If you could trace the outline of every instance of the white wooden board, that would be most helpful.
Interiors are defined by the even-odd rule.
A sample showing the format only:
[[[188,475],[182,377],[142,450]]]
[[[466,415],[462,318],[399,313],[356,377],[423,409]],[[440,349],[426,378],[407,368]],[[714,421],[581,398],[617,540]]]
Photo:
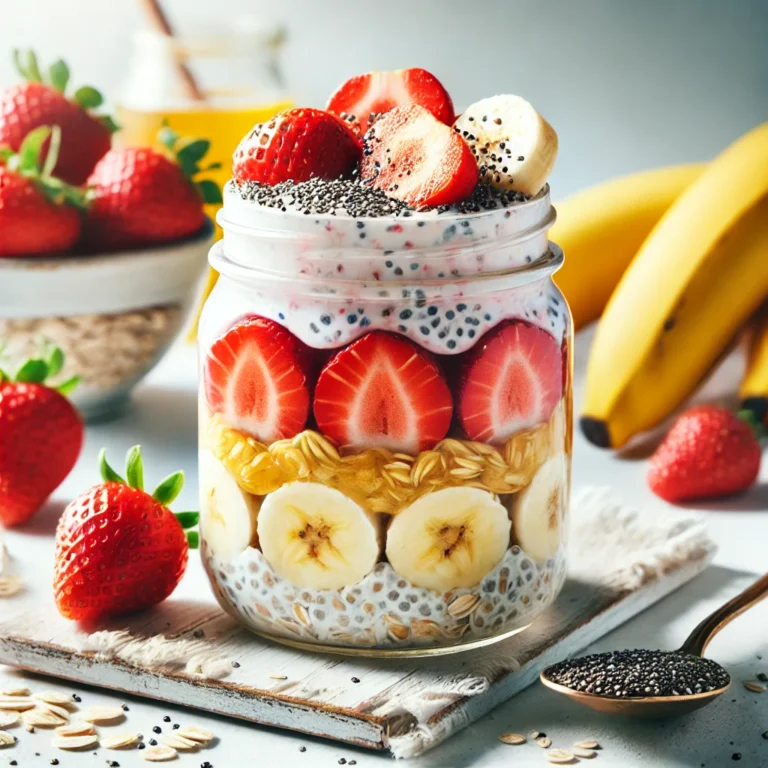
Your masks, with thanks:
[[[642,515],[615,503],[600,492],[584,491],[573,500],[570,577],[560,598],[528,631],[489,648],[433,660],[364,660],[305,653],[266,642],[239,628],[209,597],[195,603],[172,599],[132,620],[116,620],[106,627],[85,627],[59,618],[51,601],[24,605],[7,618],[0,613],[0,662],[28,670],[333,739],[408,757],[429,749],[535,681],[542,667],[575,653],[690,580],[707,566],[715,547],[695,518]]]

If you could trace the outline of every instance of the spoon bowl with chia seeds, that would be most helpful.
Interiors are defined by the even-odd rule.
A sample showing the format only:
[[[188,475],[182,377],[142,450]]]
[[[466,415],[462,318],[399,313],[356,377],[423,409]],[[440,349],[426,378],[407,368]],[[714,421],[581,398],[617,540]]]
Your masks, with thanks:
[[[732,620],[768,595],[768,573],[747,589],[707,617],[693,630],[680,649],[673,651],[646,650],[642,649],[610,652],[569,659],[546,668],[541,672],[540,680],[547,687],[595,710],[616,715],[651,718],[679,716],[703,707],[728,690],[731,680],[729,673],[719,664],[702,656],[712,638]]]

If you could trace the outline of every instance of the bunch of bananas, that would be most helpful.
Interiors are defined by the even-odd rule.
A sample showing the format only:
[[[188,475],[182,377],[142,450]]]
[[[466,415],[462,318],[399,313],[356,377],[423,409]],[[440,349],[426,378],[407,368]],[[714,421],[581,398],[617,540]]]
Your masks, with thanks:
[[[678,166],[636,174],[586,191],[558,206],[558,220],[551,237],[566,251],[566,265],[555,278],[572,308],[576,328],[601,317],[590,355],[581,426],[588,440],[602,447],[621,447],[636,435],[661,423],[683,404],[751,322],[752,342],[741,392],[745,405],[764,418],[768,409],[768,316],[755,317],[768,298],[768,126],[767,122],[744,135],[709,164]]]

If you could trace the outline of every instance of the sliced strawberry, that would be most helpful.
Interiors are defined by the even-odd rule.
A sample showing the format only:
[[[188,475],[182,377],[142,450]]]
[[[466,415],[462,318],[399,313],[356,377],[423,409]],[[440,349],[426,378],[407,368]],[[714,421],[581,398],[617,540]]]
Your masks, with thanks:
[[[362,181],[382,190],[390,197],[402,200],[416,207],[448,205],[458,202],[470,195],[478,182],[478,169],[475,159],[465,141],[449,127],[438,121],[425,109],[413,103],[392,110],[374,124],[364,138],[360,176]]]
[[[451,422],[453,406],[450,391],[440,369],[429,355],[404,338],[377,330],[363,336],[333,356],[322,370],[315,389],[314,412],[319,429],[342,446],[370,447],[377,446],[412,453],[431,448],[447,434]]]
[[[212,411],[222,415],[227,423],[266,443],[294,436],[303,429],[309,416],[311,380],[313,361],[312,351],[283,327],[273,321],[259,317],[252,317],[233,326],[211,346],[204,363],[203,377],[206,399]]]
[[[563,365],[561,348],[550,334],[539,328],[518,320],[504,322],[485,335],[462,361],[459,376],[458,415],[460,423],[470,439],[490,443],[502,443],[517,432],[547,421],[561,398],[563,389]]]
[[[372,116],[388,112],[398,106],[410,103],[418,104],[433,114],[436,119],[448,125],[454,122],[454,107],[450,96],[436,77],[424,69],[416,68],[392,71],[372,72],[355,76],[344,82],[330,98],[326,108],[329,112],[342,116],[353,115],[362,126],[363,133],[369,128]]]
[[[334,115],[317,109],[302,108],[288,110],[276,116],[268,123],[256,125],[241,141],[235,152],[233,160],[233,176],[240,182],[252,181],[272,185],[288,180],[299,182],[314,177],[325,179],[335,179],[350,174],[360,158],[359,140],[345,122]]]

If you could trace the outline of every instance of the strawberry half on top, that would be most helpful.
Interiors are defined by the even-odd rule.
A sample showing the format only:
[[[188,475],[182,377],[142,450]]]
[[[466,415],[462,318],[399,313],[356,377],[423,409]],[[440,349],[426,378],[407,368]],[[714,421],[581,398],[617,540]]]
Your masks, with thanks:
[[[484,336],[461,360],[459,372],[458,418],[469,439],[494,444],[501,444],[518,432],[549,420],[562,395],[563,389],[563,367],[561,347],[550,334],[542,329],[519,320],[510,320],[502,323]]]
[[[378,446],[414,454],[431,448],[446,436],[450,426],[453,409],[452,396],[441,370],[431,356],[406,339],[386,332],[374,331],[363,336],[334,355],[322,370],[315,389],[314,414],[320,431],[343,447],[349,446],[366,447]]]
[[[221,415],[226,423],[265,443],[292,437],[302,431],[309,417],[311,393],[311,378],[314,367],[314,352],[279,324],[263,317],[251,317],[235,325],[213,343],[204,361],[203,382],[207,403],[213,412]]]
[[[93,115],[90,111],[104,103],[101,95],[94,87],[84,86],[76,90],[70,100],[65,94],[70,76],[68,68],[62,60],[55,61],[45,73],[41,72],[37,58],[32,51],[19,52],[14,52],[14,64],[25,82],[0,91],[0,146],[6,145],[15,151],[19,150],[27,134],[37,127],[58,125],[61,131],[61,145],[57,160],[52,168],[52,174],[70,184],[82,185],[98,161],[110,148],[112,133],[118,128],[109,116]],[[47,141],[42,148],[42,156],[46,157],[50,149]]]
[[[145,147],[129,147],[112,150],[101,159],[88,179],[88,197],[90,204],[84,229],[85,241],[88,250],[117,250],[170,242],[197,234],[205,224],[204,204],[221,203],[221,193],[217,185],[209,179],[198,180],[199,174],[218,168],[221,164],[213,163],[201,168],[199,164],[208,152],[210,141],[203,139],[181,139],[170,128],[163,128],[158,137],[167,149],[167,154]]]
[[[455,204],[469,196],[477,184],[479,176],[477,164],[467,144],[453,129],[439,121],[427,110],[415,104],[409,104],[392,110],[374,123],[364,138],[360,177],[363,182],[383,191],[387,196],[404,201],[416,208]]]
[[[182,490],[184,478],[183,472],[173,473],[160,483],[151,495],[144,491],[144,468],[139,445],[128,451],[125,480],[110,467],[103,449],[100,456],[100,468],[103,482],[87,490],[69,504],[60,518],[56,533],[54,582],[54,597],[61,616],[74,620],[95,620],[145,609],[159,603],[171,594],[183,576],[188,562],[188,549],[198,547],[198,532],[184,530],[197,525],[200,515],[196,512],[173,513],[167,508]]]
[[[350,175],[359,160],[360,148],[358,139],[347,123],[329,112],[310,108],[297,108],[282,112],[266,123],[256,125],[250,133],[244,137],[235,151],[233,159],[233,177],[240,182],[256,182],[268,185],[273,185],[289,180],[300,182],[314,177],[331,180]]]
[[[392,71],[376,71],[354,76],[343,83],[329,99],[326,109],[330,112],[345,118],[354,117],[355,122],[360,124],[362,132],[365,133],[376,116],[408,103],[415,103],[429,111],[436,119],[449,126],[454,122],[454,107],[450,96],[438,79],[428,71],[420,68],[411,68]]]
[[[61,134],[58,127],[41,126],[30,132],[24,140],[18,154],[7,148],[0,148],[0,257],[22,257],[59,254],[67,251],[74,246],[81,232],[82,213],[85,208],[85,199],[81,190],[70,186],[50,174],[57,157]],[[50,146],[44,166],[41,161],[44,145]]]

